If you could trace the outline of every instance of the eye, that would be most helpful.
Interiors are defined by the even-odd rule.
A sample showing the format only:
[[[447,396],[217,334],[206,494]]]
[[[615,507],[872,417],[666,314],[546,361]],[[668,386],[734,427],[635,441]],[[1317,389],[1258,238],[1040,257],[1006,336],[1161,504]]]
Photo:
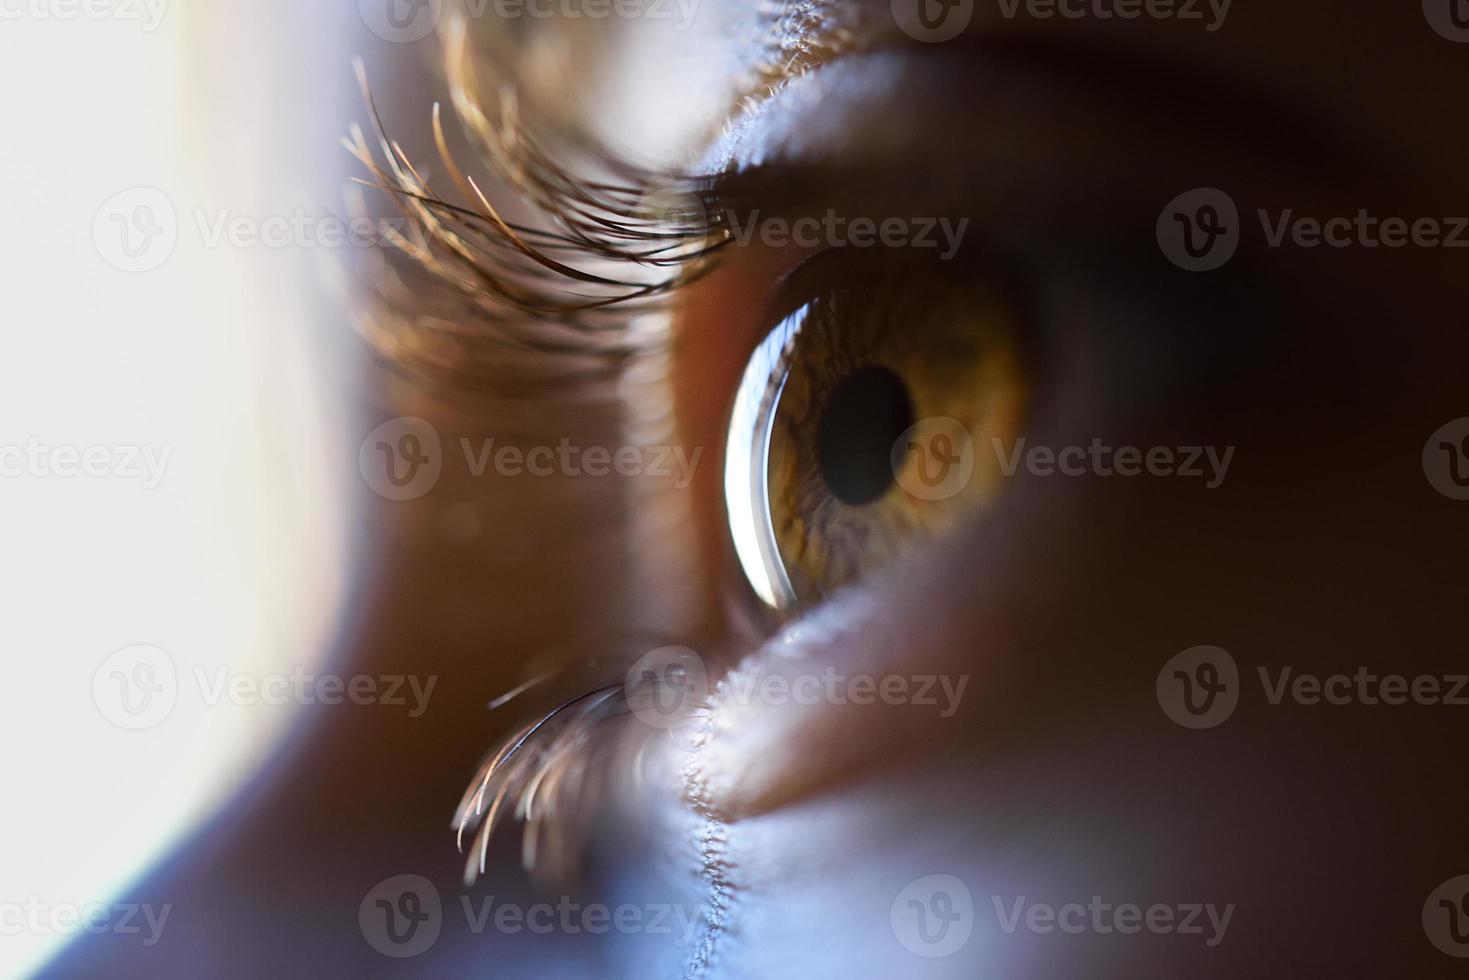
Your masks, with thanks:
[[[1021,320],[999,277],[960,277],[926,262],[865,262],[841,276],[808,276],[746,366],[734,404],[726,442],[725,496],[732,540],[749,584],[765,603],[780,610],[814,601],[886,564],[910,544],[942,534],[1001,493],[1003,473],[995,446],[1010,447],[1022,426],[1029,382],[1020,347]]]

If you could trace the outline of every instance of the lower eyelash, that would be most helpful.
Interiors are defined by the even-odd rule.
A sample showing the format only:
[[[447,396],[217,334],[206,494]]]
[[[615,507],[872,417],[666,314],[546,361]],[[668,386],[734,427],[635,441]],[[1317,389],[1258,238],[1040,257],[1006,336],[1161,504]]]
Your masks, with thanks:
[[[584,779],[574,777],[598,757],[587,743],[592,732],[602,733],[603,723],[626,713],[623,684],[602,686],[565,701],[534,722],[523,727],[486,760],[462,799],[455,818],[456,839],[462,854],[466,832],[473,834],[464,872],[467,886],[484,873],[489,843],[500,820],[509,812],[525,824],[523,864],[546,877],[565,879],[572,875],[583,844],[579,819],[561,818],[563,811],[582,809],[575,796],[584,790]],[[544,794],[537,809],[537,796]]]

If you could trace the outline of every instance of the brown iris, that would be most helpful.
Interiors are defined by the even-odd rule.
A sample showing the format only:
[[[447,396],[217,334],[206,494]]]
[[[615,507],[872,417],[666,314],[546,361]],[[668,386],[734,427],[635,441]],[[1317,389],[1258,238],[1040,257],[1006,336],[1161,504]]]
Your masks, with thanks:
[[[786,577],[798,601],[816,599],[884,564],[911,542],[947,531],[972,510],[995,499],[1002,477],[993,444],[1011,445],[1021,426],[1027,384],[1016,346],[1017,316],[997,286],[896,274],[866,276],[813,298],[798,314],[800,326],[790,350],[771,421],[766,473],[770,524]],[[915,481],[929,460],[923,434],[934,419],[944,421],[943,451],[964,454],[965,477],[952,491],[935,496]]]

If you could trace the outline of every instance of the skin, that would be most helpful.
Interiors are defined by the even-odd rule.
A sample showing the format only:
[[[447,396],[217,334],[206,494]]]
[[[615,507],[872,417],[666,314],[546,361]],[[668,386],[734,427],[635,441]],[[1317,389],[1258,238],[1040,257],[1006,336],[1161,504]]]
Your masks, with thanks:
[[[136,892],[138,901],[175,903],[169,943],[150,953],[113,936],[88,939],[51,968],[50,975],[366,975],[585,975],[597,971],[717,977],[1447,975],[1459,965],[1425,940],[1418,913],[1436,885],[1469,869],[1462,817],[1461,708],[1270,704],[1257,672],[1462,674],[1462,510],[1425,481],[1418,456],[1430,432],[1464,413],[1463,253],[1447,249],[1269,248],[1253,212],[1421,217],[1469,214],[1463,183],[1469,148],[1450,97],[1467,79],[1463,48],[1433,35],[1418,13],[1311,3],[1234,9],[1219,32],[1181,21],[1007,20],[981,9],[965,38],[824,64],[765,104],[704,152],[711,166],[820,167],[816,192],[764,191],[766,213],[961,214],[1026,271],[1045,351],[1029,438],[1038,445],[1236,446],[1228,479],[1214,491],[1185,479],[1018,477],[994,505],[819,609],[782,623],[751,606],[727,541],[719,466],[704,465],[686,492],[687,532],[660,542],[669,567],[699,571],[652,625],[741,660],[741,677],[821,673],[968,678],[952,715],[916,705],[744,703],[717,693],[704,743],[657,739],[669,763],[625,811],[654,828],[721,832],[717,869],[655,832],[598,843],[595,893],[605,901],[729,902],[728,918],[696,950],[655,937],[473,936],[460,923],[421,958],[388,961],[364,945],[353,913],[373,883],[404,871],[429,876],[452,906],[464,894],[446,820],[481,751],[513,720],[484,713],[483,702],[521,678],[518,651],[631,635],[641,582],[620,573],[646,545],[615,534],[626,483],[450,482],[428,499],[371,516],[385,553],[347,647],[352,671],[440,675],[434,708],[417,721],[374,711],[312,715],[284,756]],[[670,382],[683,444],[718,448],[739,374],[766,330],[771,286],[808,256],[800,248],[730,248],[718,271],[681,296]],[[1096,894],[1111,903],[1234,906],[1220,943],[1199,936],[1001,931],[994,902],[1086,903]],[[1226,188],[1239,206],[1247,240],[1225,270],[1188,274],[1168,264],[1151,238],[1158,213],[1173,196],[1200,185]],[[1221,727],[1193,732],[1169,721],[1154,695],[1157,674],[1175,653],[1202,643],[1228,649],[1242,672],[1242,704]],[[973,892],[976,935],[951,958],[920,959],[894,939],[889,909],[911,880],[954,874]],[[437,530],[444,509],[466,500],[496,528],[494,545],[449,541]],[[484,891],[532,900],[507,844]],[[420,402],[452,440],[474,423]],[[688,765],[699,790],[693,817],[678,775]]]
[[[1021,478],[997,510],[849,598],[836,639],[799,639],[745,663],[744,673],[968,674],[971,695],[951,719],[909,706],[716,705],[712,739],[697,753],[711,809],[728,824],[729,885],[759,927],[728,929],[712,976],[757,976],[794,967],[814,975],[1059,976],[1356,972],[1367,965],[1443,972],[1451,964],[1424,941],[1416,913],[1430,890],[1465,861],[1449,815],[1461,793],[1430,748],[1452,722],[1452,708],[1269,707],[1257,667],[1332,674],[1365,665],[1410,675],[1452,671],[1455,645],[1421,610],[1448,608],[1460,579],[1441,565],[1449,503],[1422,484],[1415,453],[1440,419],[1451,418],[1462,379],[1448,293],[1453,255],[1257,248],[1249,257],[1266,285],[1245,300],[1246,316],[1268,320],[1271,334],[1202,313],[1210,293],[1191,294],[1171,329],[1198,333],[1186,347],[1143,325],[1168,362],[1161,375],[1134,363],[1125,394],[1100,377],[1126,324],[1107,323],[1105,294],[1067,312],[1057,335],[1097,356],[1059,364],[1038,424],[1048,444],[1237,445],[1238,474],[1213,494],[1179,480]],[[1465,152],[1455,137],[1436,159],[1405,149],[1439,137],[1432,99],[1400,114],[1322,69],[1371,30],[1374,59],[1429,88],[1449,57],[1420,26],[1345,21],[1326,39],[1309,10],[1241,13],[1219,36],[1149,25],[1124,36],[1171,65],[1205,64],[1231,100],[1199,110],[1176,97],[1103,108],[1094,85],[1061,88],[1023,62],[955,87],[973,130],[950,138],[937,171],[982,161],[1036,236],[1086,238],[1079,226],[1101,210],[1119,242],[1133,235],[1177,189],[1213,183],[1310,214],[1450,212],[1462,196],[1438,165]],[[1215,948],[1174,935],[1067,935],[996,930],[992,901],[1086,902],[1094,893],[1115,901],[1235,903],[1233,928]],[[909,957],[883,928],[888,903],[910,880],[940,871],[967,881],[982,925],[963,952],[935,963]],[[1192,733],[1167,721],[1153,696],[1154,677],[1171,654],[1200,643],[1222,644],[1240,660],[1246,700],[1224,728]],[[1038,54],[1056,43],[1081,60],[1111,42],[1104,27],[997,24],[994,34]],[[754,317],[725,331],[689,331],[684,377],[706,379],[761,330]],[[688,318],[697,324],[753,295],[773,257],[761,254],[706,285]],[[997,116],[1052,153],[1046,174],[1012,172],[986,148]],[[1345,152],[1323,160],[1298,139],[1308,129],[1274,125],[1297,111],[1322,133],[1352,132]],[[868,101],[848,137],[854,147],[890,142],[872,132],[895,118]],[[710,434],[719,410],[689,384],[693,440]],[[811,946],[812,922],[831,916],[847,950]],[[769,154],[802,126],[774,119]],[[817,104],[840,115],[844,77]],[[1022,217],[999,204],[987,223],[1002,229]],[[1230,366],[1205,384],[1193,373],[1202,361]],[[719,513],[709,509],[704,540],[717,548]],[[979,95],[1008,84],[1000,107]],[[1382,323],[1412,324],[1387,340]],[[893,91],[894,112],[917,93]],[[1028,194],[1044,178],[1049,200]]]

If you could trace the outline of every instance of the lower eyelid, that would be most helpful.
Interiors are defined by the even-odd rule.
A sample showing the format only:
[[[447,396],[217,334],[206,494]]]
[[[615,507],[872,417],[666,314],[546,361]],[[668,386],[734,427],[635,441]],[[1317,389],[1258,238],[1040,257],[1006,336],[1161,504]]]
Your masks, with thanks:
[[[958,734],[964,723],[920,705],[876,706],[845,697],[827,698],[827,690],[844,691],[854,677],[966,676],[963,709],[971,717],[980,686],[997,691],[1008,668],[1008,631],[964,590],[954,588],[946,570],[952,562],[972,560],[976,534],[909,553],[889,571],[837,594],[783,629],[721,679],[713,690],[706,732],[689,762],[710,814],[731,821],[753,817],[852,778],[895,763],[917,750],[931,751],[936,741]],[[770,696],[761,692],[786,690],[799,678],[812,678],[814,697]],[[954,635],[974,636],[972,655],[954,662]],[[884,711],[882,721],[874,725],[873,711]],[[773,677],[786,687],[767,688]]]

